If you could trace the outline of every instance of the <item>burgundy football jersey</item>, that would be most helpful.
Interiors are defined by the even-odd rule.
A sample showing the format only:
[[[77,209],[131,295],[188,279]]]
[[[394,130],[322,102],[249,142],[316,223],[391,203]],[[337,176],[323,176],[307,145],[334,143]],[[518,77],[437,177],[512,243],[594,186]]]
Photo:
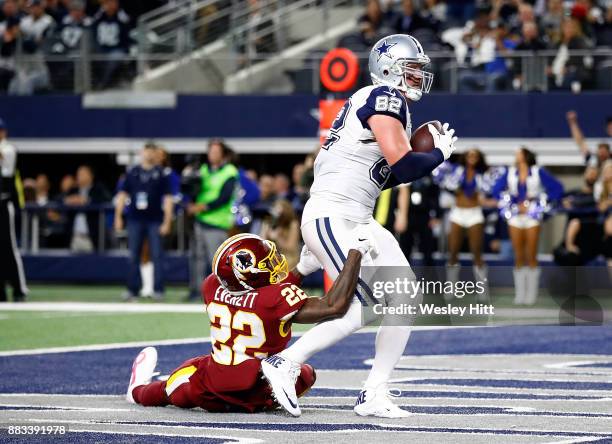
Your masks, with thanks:
[[[232,295],[221,286],[217,278],[213,275],[208,276],[203,283],[202,288],[203,297],[210,323],[213,361],[224,366],[236,366],[251,358],[261,359],[284,350],[291,337],[290,318],[306,303],[307,295],[296,284],[292,274],[282,283],[259,288],[239,296]]]

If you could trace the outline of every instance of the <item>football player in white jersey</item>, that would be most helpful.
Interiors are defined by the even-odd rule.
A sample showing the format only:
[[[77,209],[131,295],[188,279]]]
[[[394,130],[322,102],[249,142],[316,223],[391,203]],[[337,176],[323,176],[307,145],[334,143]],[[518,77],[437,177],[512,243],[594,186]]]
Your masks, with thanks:
[[[434,126],[428,126],[436,146],[430,153],[412,152],[410,145],[411,124],[408,104],[419,99],[431,89],[433,74],[422,69],[431,61],[416,39],[407,35],[391,35],[376,42],[369,56],[369,68],[374,85],[362,88],[352,95],[338,114],[315,162],[315,177],[302,219],[302,234],[305,244],[302,256],[311,256],[312,269],[299,271],[307,274],[317,269],[321,264],[330,277],[336,279],[351,247],[369,251],[361,265],[404,267],[409,272],[409,264],[393,235],[372,218],[376,199],[383,189],[402,183],[408,183],[426,175],[450,156],[454,149],[454,131],[445,124],[443,132],[438,132]],[[300,412],[294,388],[294,377],[299,366],[317,352],[334,344],[362,327],[362,305],[373,304],[373,293],[361,279],[355,301],[344,317],[317,325],[280,354],[262,361],[262,369],[281,405],[296,417]],[[392,403],[387,385],[393,370],[405,349],[411,330],[408,325],[384,325],[378,328],[373,366],[353,410],[359,415],[395,418],[409,416],[408,412]],[[309,262],[302,260],[301,266]]]

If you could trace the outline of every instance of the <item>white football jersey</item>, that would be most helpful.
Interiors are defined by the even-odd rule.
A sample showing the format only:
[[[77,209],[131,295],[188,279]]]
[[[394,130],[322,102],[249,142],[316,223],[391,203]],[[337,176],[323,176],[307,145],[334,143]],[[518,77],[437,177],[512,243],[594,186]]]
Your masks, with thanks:
[[[410,138],[411,124],[407,101],[400,91],[392,87],[372,85],[359,90],[350,97],[336,117],[314,164],[314,181],[310,191],[311,196],[305,207],[302,219],[302,225],[317,218],[326,217],[341,217],[355,222],[366,223],[372,218],[375,202],[391,175],[391,171],[367,122],[372,115],[379,114],[391,116],[401,121]]]

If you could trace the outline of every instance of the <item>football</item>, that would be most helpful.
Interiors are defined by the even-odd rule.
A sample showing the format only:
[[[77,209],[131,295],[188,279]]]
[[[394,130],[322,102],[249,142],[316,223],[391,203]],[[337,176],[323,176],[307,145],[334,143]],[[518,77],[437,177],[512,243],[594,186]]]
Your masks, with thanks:
[[[418,127],[412,134],[410,141],[411,146],[413,151],[418,152],[431,152],[435,147],[433,138],[428,128],[428,124],[432,124],[437,128],[440,133],[444,133],[440,121],[434,120],[425,123]]]

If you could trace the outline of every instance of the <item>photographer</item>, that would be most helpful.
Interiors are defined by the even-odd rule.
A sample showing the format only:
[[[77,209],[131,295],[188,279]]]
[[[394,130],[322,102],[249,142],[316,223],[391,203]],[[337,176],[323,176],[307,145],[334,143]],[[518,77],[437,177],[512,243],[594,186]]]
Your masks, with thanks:
[[[193,234],[190,247],[190,286],[189,299],[199,299],[199,289],[202,281],[211,269],[214,253],[227,237],[227,231],[233,226],[234,220],[232,209],[236,195],[235,190],[238,180],[238,169],[228,160],[232,150],[222,141],[214,138],[208,145],[208,165],[202,165],[197,172],[190,165],[183,173],[183,178],[197,186],[192,189],[191,193],[194,203],[188,205],[187,212],[195,218]]]

